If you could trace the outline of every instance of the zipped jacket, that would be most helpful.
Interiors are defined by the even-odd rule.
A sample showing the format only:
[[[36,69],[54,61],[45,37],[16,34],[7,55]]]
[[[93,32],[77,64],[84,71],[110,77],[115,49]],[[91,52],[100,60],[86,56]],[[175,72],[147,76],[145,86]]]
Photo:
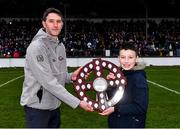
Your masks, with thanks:
[[[115,107],[115,111],[111,114],[109,115],[108,120],[108,124],[110,128],[143,128],[145,127],[146,115],[148,108],[149,95],[148,90],[148,84],[146,78],[146,74],[144,70],[145,66],[144,64],[140,63],[139,63],[131,70],[122,70],[122,71],[127,79],[127,85],[125,86],[125,90],[122,98],[119,103],[118,103],[113,107]]]
[[[54,39],[50,36],[41,28],[35,36],[29,46],[28,46],[26,55],[24,71],[25,73],[25,78],[24,80],[22,93],[20,103],[22,106],[26,105],[26,106],[38,109],[53,110],[59,107],[62,101],[73,108],[75,108],[79,105],[80,101],[77,97],[74,96],[65,89],[65,83],[69,83],[70,81],[71,76],[72,75],[67,72],[67,66],[65,48],[62,42],[60,44],[58,39],[56,40]]]

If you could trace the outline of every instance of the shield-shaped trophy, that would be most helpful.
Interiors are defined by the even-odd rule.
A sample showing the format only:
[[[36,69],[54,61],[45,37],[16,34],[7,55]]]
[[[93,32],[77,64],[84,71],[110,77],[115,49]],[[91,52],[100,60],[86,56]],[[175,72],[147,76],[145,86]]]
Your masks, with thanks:
[[[96,111],[101,112],[109,107],[113,106],[118,103],[121,99],[123,95],[126,83],[126,79],[123,74],[119,67],[114,64],[113,63],[106,60],[102,60],[101,58],[96,58],[98,59],[94,59],[90,62],[83,66],[78,75],[77,74],[77,78],[73,83],[75,91],[77,94],[80,100],[83,100],[89,103]],[[107,75],[110,73],[113,73],[115,77],[112,79],[107,79]],[[108,91],[112,91],[110,90],[113,89],[113,95],[108,95]],[[94,94],[94,99],[93,97]]]

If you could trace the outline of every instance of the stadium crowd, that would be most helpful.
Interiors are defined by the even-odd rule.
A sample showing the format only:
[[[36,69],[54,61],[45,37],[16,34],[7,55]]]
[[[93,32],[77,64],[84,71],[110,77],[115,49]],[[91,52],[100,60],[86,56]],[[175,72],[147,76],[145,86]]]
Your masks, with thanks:
[[[90,20],[84,19],[80,20],[72,19],[64,21],[64,26],[63,31],[60,36],[60,41],[64,43],[66,47],[68,57],[86,57],[105,56],[105,51],[110,49],[110,56],[118,56],[118,52],[121,45],[125,42],[131,42],[135,43],[139,50],[139,56],[180,56],[180,20],[174,20],[162,19],[154,20],[152,19],[147,21],[147,23],[145,19],[139,19],[133,20],[129,19],[123,20],[94,20]],[[41,26],[40,19],[16,19],[10,20],[0,19],[0,57],[12,57],[16,58],[25,56],[26,50],[33,37],[38,30]]]

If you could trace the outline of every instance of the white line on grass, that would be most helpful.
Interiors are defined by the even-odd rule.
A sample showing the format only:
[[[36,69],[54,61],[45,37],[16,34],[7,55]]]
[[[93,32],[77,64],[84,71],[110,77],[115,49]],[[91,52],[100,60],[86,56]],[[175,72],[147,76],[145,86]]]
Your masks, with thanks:
[[[4,86],[5,85],[14,81],[24,76],[25,75],[22,75],[20,76],[10,80],[5,83],[1,84],[0,87]]]
[[[180,94],[180,92],[170,89],[164,86],[149,80],[147,80],[148,82],[162,88],[171,92],[178,94]]]

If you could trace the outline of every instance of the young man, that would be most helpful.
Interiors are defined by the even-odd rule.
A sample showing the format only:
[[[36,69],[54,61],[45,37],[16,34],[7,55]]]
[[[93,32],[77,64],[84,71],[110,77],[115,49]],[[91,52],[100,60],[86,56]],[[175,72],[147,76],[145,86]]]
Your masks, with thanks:
[[[146,74],[144,70],[145,65],[138,63],[138,54],[137,50],[133,44],[127,44],[129,43],[125,44],[124,44],[120,50],[119,55],[119,60],[120,66],[124,74],[127,79],[127,86],[125,87],[125,91],[123,97],[118,104],[117,104],[113,107],[111,107],[107,109],[101,113],[99,114],[104,116],[108,115],[108,124],[109,128],[144,128],[145,126],[146,115],[148,106],[148,86],[146,78]],[[110,74],[108,78],[113,78],[114,75]],[[112,93],[111,92],[110,90],[110,96]]]
[[[67,72],[66,57],[65,48],[63,44],[59,42],[58,37],[60,33],[63,26],[63,19],[62,15],[60,11],[54,8],[48,8],[44,13],[42,20],[42,24],[43,26],[34,37],[32,41],[27,49],[25,65],[24,72],[25,72],[25,76],[21,98],[20,102],[22,106],[24,106],[28,128],[60,128],[60,113],[59,108],[61,101],[67,104],[73,108],[75,108],[79,105],[82,108],[87,111],[93,111],[93,109],[86,101],[81,101],[77,98],[71,94],[64,88],[65,84],[72,81],[76,79],[76,75],[77,75],[80,69],[76,70],[75,72],[70,74]]]

